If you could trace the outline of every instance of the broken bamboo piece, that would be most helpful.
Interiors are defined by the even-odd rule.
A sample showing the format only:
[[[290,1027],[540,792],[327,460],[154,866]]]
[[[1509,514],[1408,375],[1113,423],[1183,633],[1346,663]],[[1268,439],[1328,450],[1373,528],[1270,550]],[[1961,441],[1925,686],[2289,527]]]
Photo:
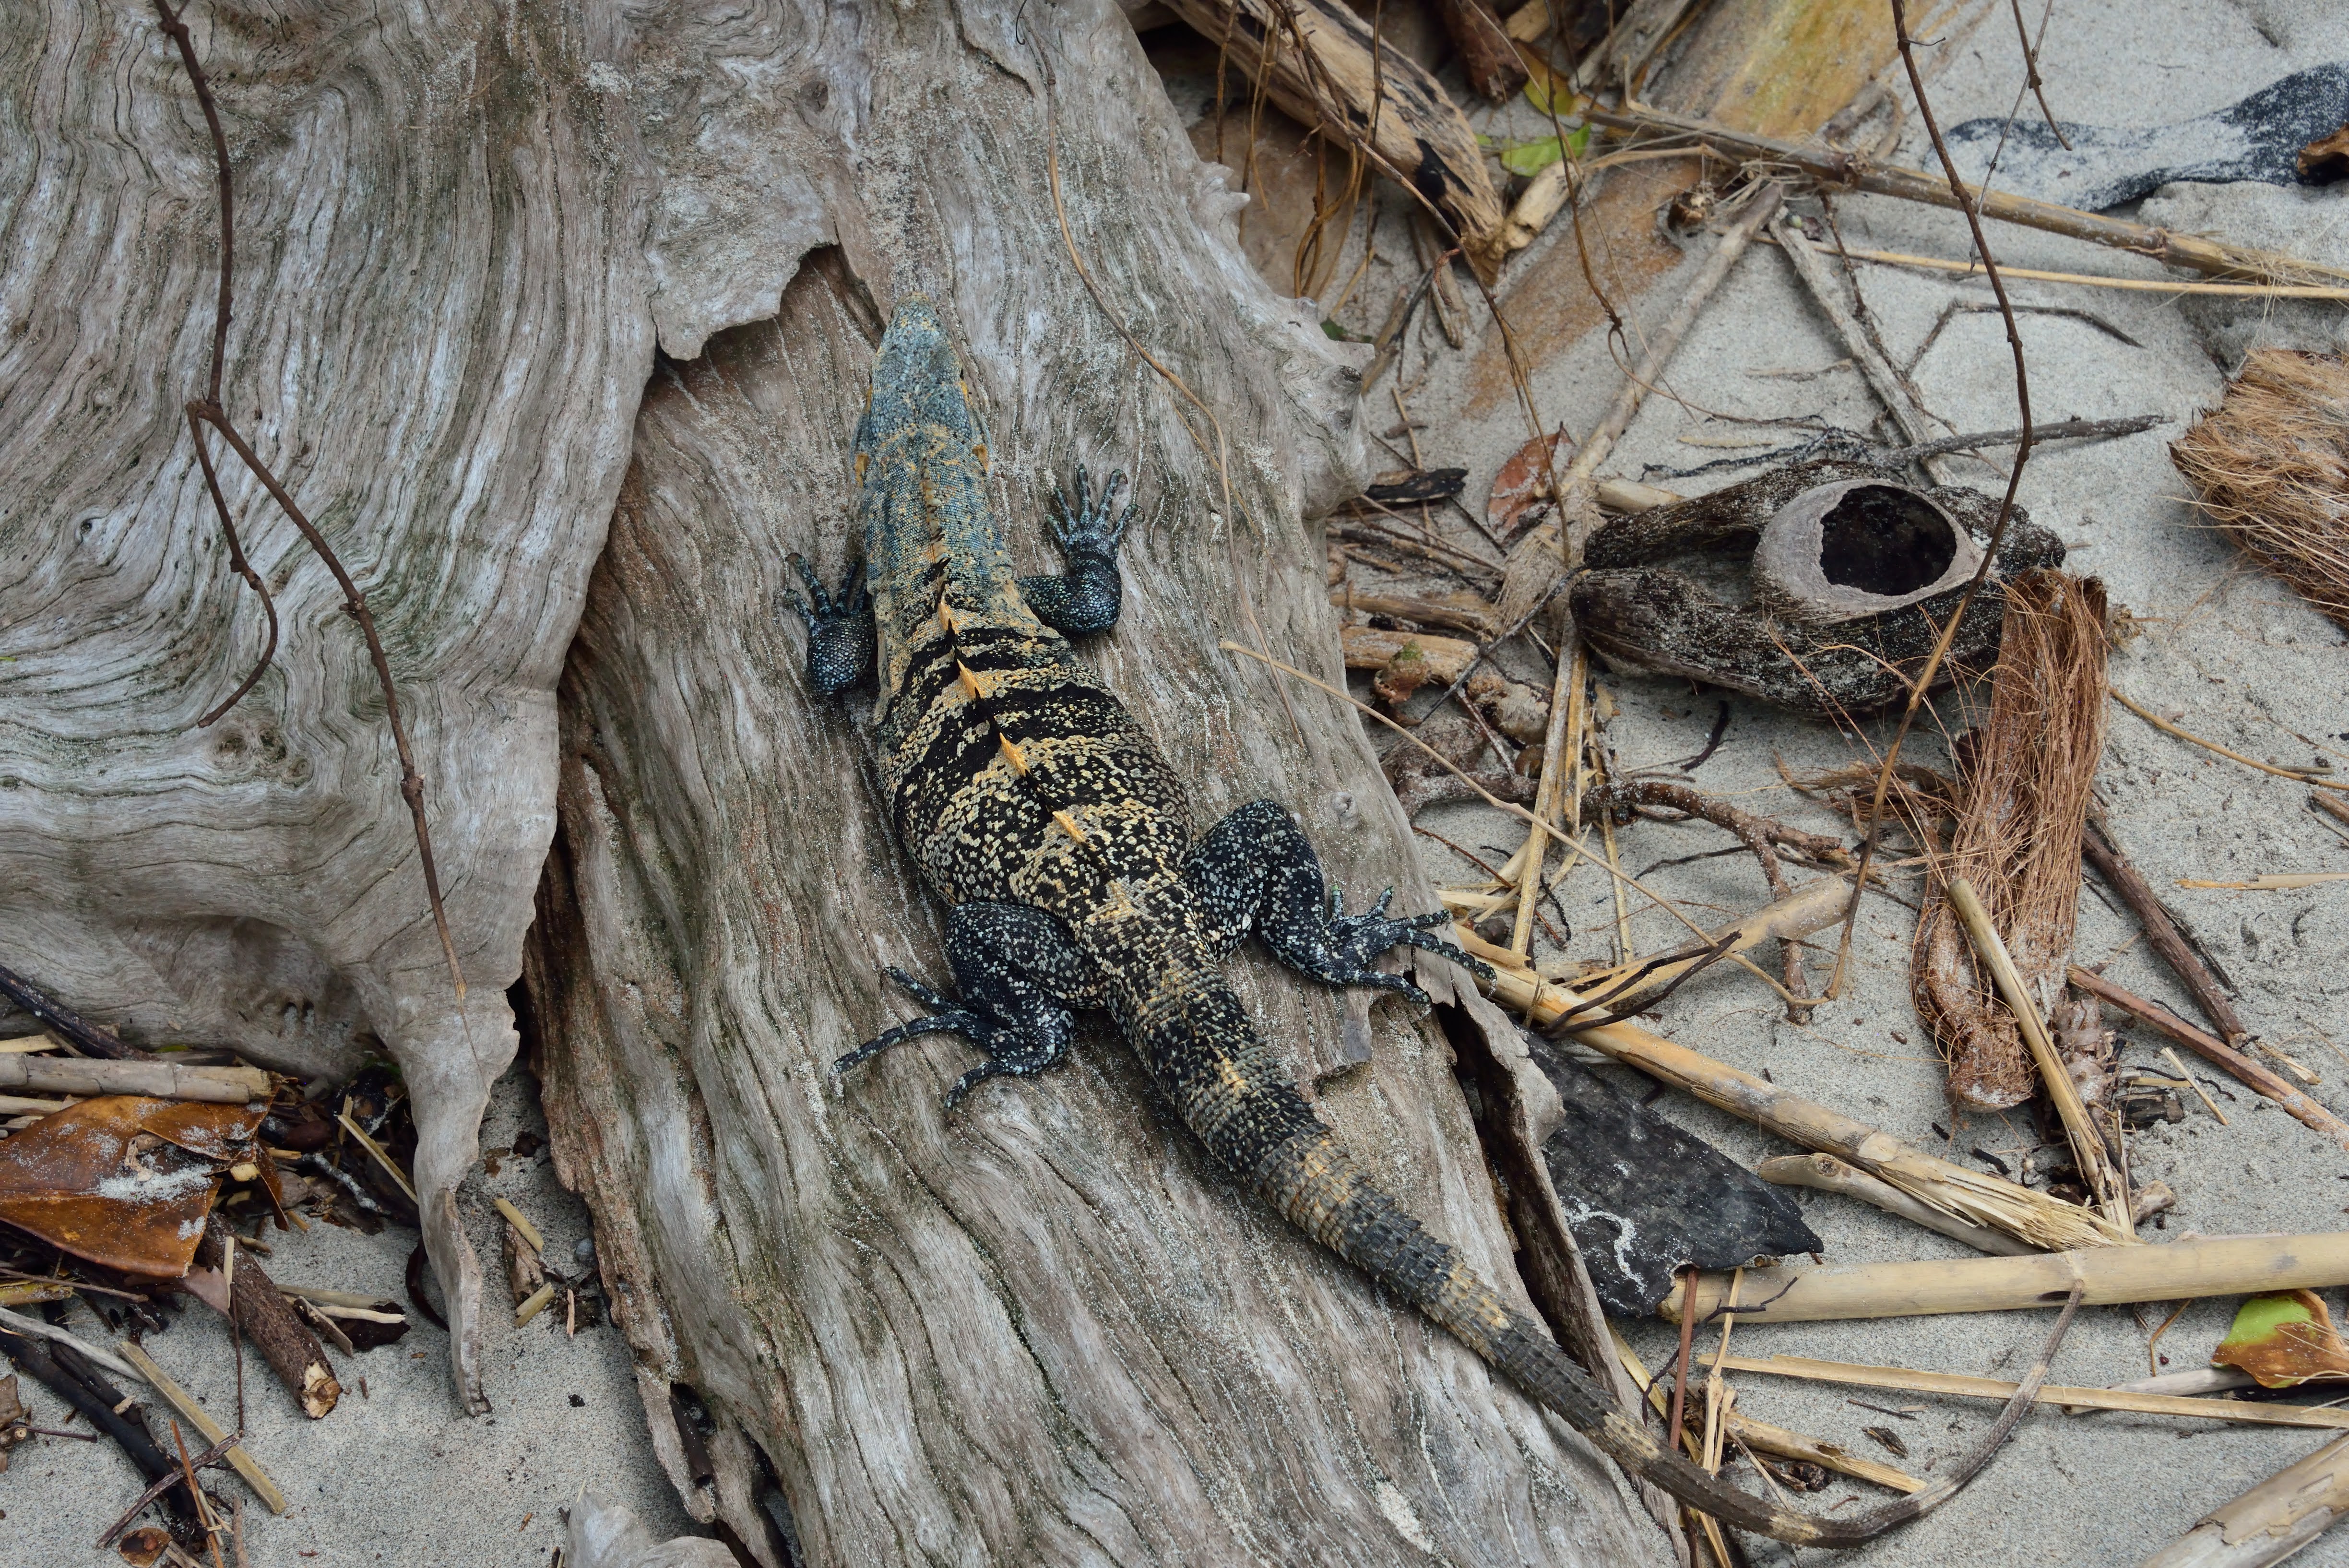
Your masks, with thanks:
[[[2001,1256],[2025,1255],[2038,1250],[2003,1232],[1955,1219],[1826,1153],[1779,1157],[1762,1161],[1754,1169],[1764,1179],[1775,1183],[1832,1192],[1856,1199],[1983,1251]]]
[[[2092,798],[2082,844],[2083,855],[2137,916],[2149,944],[2182,982],[2230,1048],[2240,1048],[2251,1033],[2231,1006],[2217,979],[2188,942],[2165,905],[2127,857],[2119,850],[2102,805]]]
[[[2070,984],[2126,1012],[2171,1040],[2193,1051],[2279,1106],[2305,1125],[2330,1137],[2344,1149],[2349,1149],[2349,1126],[2272,1072],[2175,1014],[2075,964],[2067,971]]]
[[[1561,821],[1579,830],[1582,790],[1582,757],[1587,724],[1588,655],[1578,639],[1560,649],[1549,706],[1542,772],[1533,813],[1539,826],[1532,827],[1504,877],[1515,871],[1517,898],[1509,948],[1522,964],[1529,959],[1534,912],[1543,888],[1547,843],[1555,836],[1570,858],[1577,853],[1562,833],[1552,832],[1547,825]],[[1570,815],[1560,817],[1560,792],[1570,784]]]
[[[2077,1167],[2107,1218],[2121,1230],[2135,1234],[2127,1189],[2065,1065],[2059,1057],[2038,1008],[1991,919],[1966,877],[1954,877],[1946,885],[1946,896],[1966,929],[1977,953],[2012,1012],[2036,1065],[2043,1086],[2064,1125]]]
[[[1170,8],[1261,86],[1274,104],[1302,124],[1361,152],[1381,172],[1439,208],[1456,230],[1470,265],[1487,284],[1495,279],[1502,253],[1493,244],[1505,212],[1473,128],[1439,83],[1422,66],[1384,39],[1340,0],[1169,0]]]
[[[2199,1418],[2231,1423],[2332,1429],[2349,1428],[2349,1410],[2331,1407],[2135,1393],[2099,1387],[2045,1386],[2039,1390],[2040,1404]],[[1895,1391],[2002,1400],[2013,1397],[2017,1384],[1992,1378],[1785,1356],[1756,1357],[1732,1356],[1724,1362],[1728,1370]]]
[[[2145,1559],[2140,1568],[2261,1568],[2281,1562],[2308,1544],[2349,1511],[2349,1437],[2339,1438],[2205,1515],[2184,1536]]]
[[[2043,1255],[1749,1271],[1733,1286],[1733,1275],[1701,1275],[1693,1297],[1700,1319],[1732,1311],[1744,1322],[1821,1321],[2031,1309],[2058,1303],[2075,1283],[2083,1287],[2085,1306],[2329,1288],[2349,1282],[2349,1231],[2308,1234],[2199,1238],[2158,1246],[2095,1247]],[[1689,1289],[1683,1275],[1658,1309],[1674,1321]]]
[[[1627,1023],[1565,1027],[1565,1032],[1617,1060],[1805,1147],[1835,1155],[1930,1206],[1969,1222],[1995,1227],[2047,1251],[2125,1245],[2136,1240],[2099,1214],[1925,1153],[1881,1130]],[[1495,999],[1539,1026],[1558,1026],[1570,1012],[1589,1011],[1580,994],[1536,975],[1496,963],[1487,988]]]
[[[229,1434],[138,1345],[127,1340],[119,1343],[119,1351],[168,1403],[202,1433],[208,1444],[219,1444]],[[291,1508],[288,1500],[240,1444],[227,1448],[223,1457],[274,1514],[283,1515]]]
[[[1816,879],[1747,915],[1705,933],[1706,947],[1725,944],[1723,954],[1742,953],[1767,940],[1793,941],[1840,922],[1850,884],[1831,876]],[[1699,955],[1656,967],[1629,991],[1610,1001],[1609,1007],[1618,1012],[1630,1011],[1671,985],[1705,960]],[[1580,978],[1582,989],[1599,994],[1635,966],[1619,966]]]
[[[185,1066],[165,1062],[44,1057],[10,1054],[0,1055],[0,1089],[25,1089],[38,1093],[88,1096],[124,1095],[208,1103],[238,1104],[267,1100],[273,1092],[268,1073],[257,1068]]]
[[[2116,248],[2215,277],[2240,277],[2290,286],[2319,280],[2349,280],[2349,270],[2207,237],[2177,234],[2154,226],[1965,184],[1967,196],[1982,216]],[[1626,132],[1654,132],[1697,140],[1725,159],[1792,169],[1826,184],[1946,208],[1957,208],[1960,200],[1943,176],[1892,165],[1878,164],[1857,154],[1742,132],[1709,120],[1635,105],[1617,109],[1590,106],[1582,112],[1594,124]]]

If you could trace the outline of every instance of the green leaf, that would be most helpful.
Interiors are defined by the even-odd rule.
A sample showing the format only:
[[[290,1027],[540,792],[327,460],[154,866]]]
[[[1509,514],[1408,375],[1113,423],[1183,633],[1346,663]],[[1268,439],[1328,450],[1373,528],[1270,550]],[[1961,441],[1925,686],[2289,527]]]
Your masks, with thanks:
[[[1505,147],[1500,153],[1500,161],[1506,170],[1522,177],[1531,177],[1561,158],[1563,151],[1559,138],[1551,137],[1534,140],[1516,143]]]
[[[1567,133],[1562,141],[1557,136],[1503,145],[1499,151],[1500,162],[1512,173],[1530,178],[1564,156],[1579,158],[1587,149],[1590,135],[1589,127],[1583,126]]]

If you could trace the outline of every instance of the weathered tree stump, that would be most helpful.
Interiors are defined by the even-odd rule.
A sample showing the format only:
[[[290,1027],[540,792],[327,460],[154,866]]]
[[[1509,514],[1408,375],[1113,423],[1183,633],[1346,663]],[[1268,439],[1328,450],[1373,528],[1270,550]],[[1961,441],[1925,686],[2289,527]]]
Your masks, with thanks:
[[[1042,501],[1076,464],[1134,472],[1143,512],[1125,549],[1126,610],[1118,630],[1086,649],[1183,774],[1202,822],[1260,794],[1290,805],[1356,901],[1394,880],[1423,909],[1404,828],[1351,710],[1216,648],[1226,637],[1341,681],[1320,547],[1300,521],[1356,483],[1352,381],[1311,319],[1269,296],[1240,260],[1219,178],[1197,164],[1129,32],[1105,3],[1050,13],[912,10],[829,97],[859,124],[843,244],[803,265],[773,319],[714,336],[694,363],[664,365],[645,398],[629,478],[564,680],[562,817],[527,973],[560,1168],[595,1210],[602,1270],[642,1365],[648,1414],[691,1504],[759,1546],[764,1489],[780,1486],[811,1562],[1040,1563],[1623,1563],[1660,1559],[1664,1542],[1607,1466],[1466,1354],[1257,1206],[1199,1150],[1114,1035],[1090,1035],[1062,1071],[990,1085],[950,1116],[939,1098],[971,1054],[950,1036],[906,1046],[843,1081],[832,1060],[906,1013],[882,966],[942,978],[942,919],[891,836],[870,753],[871,693],[828,704],[807,687],[787,556],[801,552],[833,583],[852,558],[850,436],[885,311],[919,288],[955,330],[989,424],[998,495],[1023,571],[1052,568]],[[1342,1003],[1255,959],[1237,977],[1259,1022],[1358,1152],[1493,1278],[1516,1278],[1485,1169],[1434,1020],[1383,1000],[1368,1012],[1372,1059],[1350,1067]],[[670,1380],[690,1385],[711,1419],[706,1485],[673,1413]],[[1108,310],[1208,408],[1227,439],[1228,501],[1202,411],[1141,359]],[[1056,214],[1047,147],[1056,141],[1068,239]],[[1102,290],[1096,304],[1068,253],[1071,238]]]

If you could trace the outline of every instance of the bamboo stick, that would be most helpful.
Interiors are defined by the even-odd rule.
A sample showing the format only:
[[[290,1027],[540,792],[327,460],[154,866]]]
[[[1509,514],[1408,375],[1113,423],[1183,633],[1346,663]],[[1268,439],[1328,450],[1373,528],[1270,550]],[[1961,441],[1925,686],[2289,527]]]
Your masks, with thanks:
[[[2339,1438],[2201,1518],[2188,1534],[2144,1560],[2141,1568],[2265,1568],[2298,1552],[2349,1511],[2349,1437]]]
[[[2233,1423],[2332,1429],[2349,1428],[2349,1409],[2133,1393],[2098,1387],[2044,1386],[2038,1391],[2040,1404],[2184,1417]],[[1725,1369],[1889,1390],[2002,1400],[2011,1398],[2019,1385],[1991,1378],[1785,1356],[1728,1358]]]
[[[133,1342],[122,1341],[119,1347],[123,1356],[134,1365],[138,1372],[186,1419],[202,1434],[208,1443],[218,1444],[229,1434],[160,1367],[143,1349]],[[273,1513],[283,1515],[291,1506],[283,1493],[240,1444],[228,1448],[223,1456]]]
[[[2173,295],[2349,302],[2349,287],[2332,286],[2293,286],[2267,283],[2238,284],[2121,277],[2010,266],[2002,263],[1999,267],[2001,278],[2050,282],[2127,291]],[[1983,275],[1980,262],[1847,247],[1839,253],[1852,260],[1969,275]]]
[[[166,1062],[107,1060],[93,1058],[47,1058],[20,1054],[0,1054],[0,1089],[27,1089],[35,1092],[84,1096],[126,1095],[210,1103],[241,1104],[269,1099],[272,1090],[268,1073],[257,1068],[183,1066]]]
[[[2349,271],[2202,236],[2176,234],[2160,228],[1969,185],[1963,189],[1982,216],[2114,247],[2209,275],[2246,277],[2290,286],[2315,278],[2349,279]],[[1951,182],[1940,176],[1897,166],[1875,164],[1862,156],[1737,131],[1713,122],[1632,104],[1617,110],[1593,106],[1583,112],[1592,123],[1626,131],[1657,131],[1694,139],[1725,158],[1792,168],[1826,183],[1945,208],[1960,205]]]
[[[1936,1209],[1967,1221],[2004,1231],[2039,1248],[2053,1251],[2125,1244],[2135,1239],[2095,1213],[1925,1153],[1868,1125],[1627,1023],[1566,1029],[1568,1033],[1610,1056],[1806,1147],[1835,1155]],[[1537,1026],[1556,1026],[1583,1001],[1574,991],[1498,963],[1488,991],[1504,1005],[1530,1018]]]
[[[1956,877],[1944,890],[1983,964],[2015,1018],[2039,1073],[2043,1086],[2064,1125],[2077,1166],[2108,1219],[2133,1237],[2134,1228],[2127,1188],[2065,1066],[2057,1054],[2038,1008],[1988,914],[1967,879]]]
[[[1741,1320],[1773,1322],[1837,1320],[2037,1308],[2060,1302],[2076,1282],[2088,1306],[2333,1287],[2349,1282],[2349,1231],[2310,1234],[2201,1238],[2158,1246],[2096,1247],[2035,1256],[1884,1263],[1749,1272],[1732,1300],[1731,1275],[1701,1275],[1694,1298],[1700,1318],[1733,1310]],[[1685,1278],[1676,1282],[1658,1311],[1675,1321],[1687,1288]]]
[[[2185,1045],[2254,1090],[2275,1102],[2305,1125],[2333,1138],[2344,1149],[2349,1149],[2349,1126],[2272,1072],[2179,1017],[2075,964],[2067,971],[2070,984],[2116,1006],[2179,1044]]]
[[[1927,1483],[1900,1470],[1860,1457],[1835,1443],[1812,1438],[1744,1415],[1732,1407],[1725,1421],[1725,1430],[1752,1449],[1781,1458],[1807,1461],[1906,1494],[1923,1490]],[[1669,1401],[1666,1386],[1653,1376],[1619,1331],[1609,1325],[1617,1355],[1660,1417],[1667,1413]]]
[[[1988,1253],[2007,1256],[2031,1254],[2038,1250],[2007,1234],[1951,1217],[1828,1154],[1817,1153],[1805,1156],[1781,1156],[1763,1161],[1754,1169],[1765,1181],[1843,1194],[1872,1205]]]

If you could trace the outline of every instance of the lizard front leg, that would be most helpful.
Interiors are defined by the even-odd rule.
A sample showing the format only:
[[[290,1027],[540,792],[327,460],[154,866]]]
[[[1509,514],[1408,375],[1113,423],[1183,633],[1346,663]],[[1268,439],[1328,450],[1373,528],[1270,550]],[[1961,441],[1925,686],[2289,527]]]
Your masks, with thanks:
[[[950,909],[947,953],[960,997],[950,1001],[894,966],[887,972],[931,1012],[892,1029],[838,1059],[835,1070],[845,1072],[902,1040],[936,1033],[961,1033],[986,1054],[987,1060],[963,1075],[946,1094],[945,1107],[950,1111],[978,1085],[992,1077],[1033,1075],[1060,1062],[1075,1033],[1072,1010],[1102,1006],[1107,998],[1102,979],[1057,919],[1026,905],[974,902]]]
[[[1393,889],[1385,890],[1367,913],[1345,915],[1342,890],[1328,888],[1312,846],[1288,813],[1276,802],[1259,799],[1229,814],[1199,842],[1184,871],[1185,880],[1206,907],[1224,952],[1231,951],[1252,929],[1284,964],[1334,986],[1368,985],[1398,992],[1424,1002],[1428,996],[1408,978],[1372,969],[1372,961],[1394,947],[1406,945],[1433,952],[1488,976],[1490,968],[1430,931],[1449,922],[1443,913],[1392,919],[1386,913]]]
[[[876,629],[863,564],[853,562],[838,596],[828,594],[804,558],[795,553],[789,558],[807,587],[808,598],[789,592],[790,602],[809,626],[808,666],[810,681],[822,696],[832,697],[857,684],[876,664]]]
[[[1122,607],[1122,587],[1115,556],[1135,509],[1130,504],[1121,514],[1114,506],[1124,475],[1113,471],[1097,496],[1088,497],[1088,473],[1081,464],[1076,470],[1074,495],[1059,491],[1050,510],[1053,534],[1066,564],[1060,576],[1032,576],[1018,579],[1019,591],[1037,618],[1068,637],[1104,632],[1113,627]]]

